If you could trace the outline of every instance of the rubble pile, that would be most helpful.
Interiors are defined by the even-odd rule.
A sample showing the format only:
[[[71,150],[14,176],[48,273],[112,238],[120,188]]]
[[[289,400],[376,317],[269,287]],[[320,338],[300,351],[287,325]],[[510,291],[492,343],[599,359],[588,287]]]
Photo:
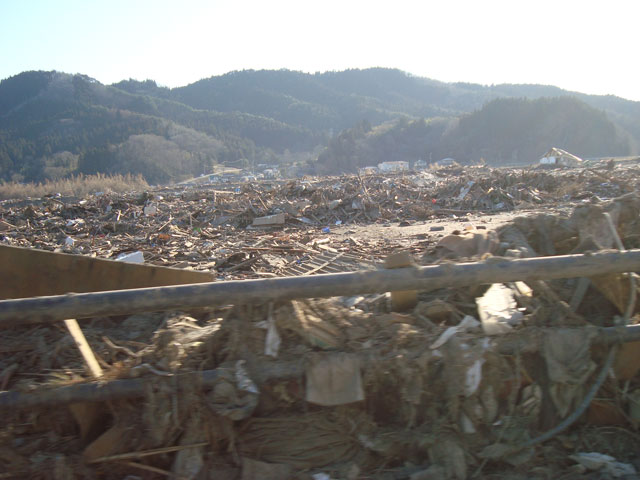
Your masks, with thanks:
[[[489,214],[513,211],[530,211],[548,206],[569,208],[579,203],[609,199],[637,190],[639,174],[635,165],[612,170],[601,168],[564,170],[513,169],[478,167],[425,171],[410,175],[390,175],[348,176],[249,184],[162,188],[141,194],[100,194],[81,199],[51,197],[33,200],[0,202],[0,241],[9,245],[40,248],[114,259],[132,252],[142,251],[146,263],[216,272],[220,278],[239,278],[278,275],[302,258],[328,252],[346,252],[362,260],[381,261],[392,249],[383,236],[373,245],[343,237],[340,244],[326,235],[343,226],[360,225],[409,225],[417,221],[452,220],[464,221],[468,213]]]
[[[604,331],[638,323],[635,273],[580,278],[508,282],[415,292],[414,296],[393,292],[345,297],[317,298],[82,320],[80,324],[104,374],[93,380],[73,339],[62,325],[33,325],[5,330],[0,348],[0,390],[43,396],[38,408],[4,408],[0,436],[0,478],[209,479],[289,479],[637,478],[640,467],[638,423],[640,419],[640,342],[604,343]],[[453,177],[437,171],[415,177],[379,176],[285,182],[271,187],[246,185],[239,190],[158,191],[139,196],[97,196],[72,204],[51,198],[37,205],[2,205],[3,240],[10,244],[62,250],[110,258],[135,250],[144,252],[145,261],[216,271],[223,278],[256,278],[384,267],[378,262],[394,251],[392,244],[357,239],[337,240],[321,230],[338,222],[376,222],[414,220],[423,207],[426,219],[436,219],[452,210],[516,209],[523,204],[550,205],[562,193],[570,207],[527,213],[492,229],[463,228],[434,236],[399,265],[387,260],[387,268],[444,263],[587,253],[640,247],[640,200],[636,188],[633,170],[505,171],[480,169]],[[140,392],[126,398],[53,405],[46,395],[57,387],[139,380]],[[598,395],[584,404],[595,384]],[[315,259],[317,266],[304,268],[306,259]],[[576,422],[559,429],[574,414]],[[261,226],[255,220],[270,216]]]

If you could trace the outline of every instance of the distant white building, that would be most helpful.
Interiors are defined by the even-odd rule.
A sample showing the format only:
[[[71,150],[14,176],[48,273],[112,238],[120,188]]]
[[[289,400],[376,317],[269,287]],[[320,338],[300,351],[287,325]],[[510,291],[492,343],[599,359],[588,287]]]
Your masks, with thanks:
[[[570,153],[558,148],[552,147],[539,161],[540,164],[554,165],[558,165],[572,167],[581,165],[584,161],[582,159]]]
[[[426,169],[428,165],[427,164],[426,160],[420,159],[414,163],[414,169],[417,170],[421,170]]]
[[[407,171],[409,170],[409,163],[405,161],[394,161],[392,162],[387,162],[379,163],[378,166],[379,171],[383,173],[393,173]]]

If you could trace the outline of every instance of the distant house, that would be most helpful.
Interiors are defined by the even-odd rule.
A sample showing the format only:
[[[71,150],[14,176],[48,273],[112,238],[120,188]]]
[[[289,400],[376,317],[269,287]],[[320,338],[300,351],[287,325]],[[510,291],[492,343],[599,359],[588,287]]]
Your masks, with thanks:
[[[280,174],[279,169],[275,168],[268,168],[263,171],[264,177],[264,178],[269,179],[275,179],[280,177]]]
[[[408,171],[409,166],[408,162],[404,161],[394,161],[392,162],[384,162],[378,164],[378,168],[381,173],[394,173],[399,172]]]
[[[558,165],[572,167],[578,166],[584,163],[582,159],[570,153],[558,148],[552,147],[539,161],[540,164],[551,165]]]

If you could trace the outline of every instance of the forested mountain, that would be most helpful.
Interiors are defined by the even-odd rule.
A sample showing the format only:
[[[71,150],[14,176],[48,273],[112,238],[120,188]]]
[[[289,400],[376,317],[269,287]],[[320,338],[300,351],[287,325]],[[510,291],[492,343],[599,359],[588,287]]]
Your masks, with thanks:
[[[558,146],[580,156],[608,156],[627,155],[630,151],[630,136],[609,120],[604,112],[596,109],[573,97],[562,97],[550,98],[543,97],[533,100],[514,98],[501,98],[491,101],[478,111],[455,118],[445,119],[441,118],[412,120],[405,119],[373,128],[365,122],[342,132],[330,141],[329,146],[319,156],[318,167],[321,172],[342,171],[354,171],[358,168],[386,161],[405,161],[412,163],[419,159],[435,161],[449,156],[462,161],[484,161],[493,165],[508,165],[529,164],[536,160],[552,146]]]
[[[640,140],[640,104],[611,96],[591,96],[540,85],[507,85],[485,86],[462,83],[449,84],[410,75],[398,70],[379,68],[310,74],[288,71],[241,71],[204,79],[182,88],[167,89],[151,81],[124,80],[108,87],[86,76],[53,72],[25,72],[0,82],[0,179],[39,180],[79,173],[142,173],[150,183],[164,183],[210,171],[216,163],[250,168],[254,164],[296,160],[304,164],[309,172],[335,173],[386,160],[453,157],[463,162],[482,159],[493,164],[529,163],[553,145],[586,156],[636,153]]]
[[[106,86],[86,76],[51,72],[28,72],[0,82],[0,179],[38,180],[76,173],[141,173],[152,183],[168,182],[210,171],[213,165],[218,163],[246,167],[250,160],[270,160],[287,148],[297,151],[309,151],[322,140],[320,135],[298,126],[285,124],[274,119],[239,112],[225,113],[195,109],[169,99],[132,93],[110,86]]]
[[[486,159],[495,165],[519,164],[528,163],[538,158],[552,146],[558,146],[579,156],[590,157],[626,155],[630,152],[629,137],[602,112],[573,97],[561,97],[551,98],[543,97],[535,100],[504,98],[493,100],[478,111],[460,118],[456,125],[444,135],[440,147],[440,152],[446,152],[455,158]]]

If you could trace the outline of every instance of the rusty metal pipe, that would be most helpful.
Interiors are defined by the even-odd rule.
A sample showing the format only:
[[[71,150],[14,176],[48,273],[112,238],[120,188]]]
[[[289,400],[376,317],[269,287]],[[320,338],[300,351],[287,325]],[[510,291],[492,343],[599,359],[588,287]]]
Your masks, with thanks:
[[[493,258],[480,262],[438,265],[397,269],[268,279],[232,281],[64,295],[0,301],[0,328],[37,323],[50,323],[69,318],[77,319],[102,316],[123,315],[152,311],[185,310],[220,305],[260,303],[277,300],[339,296],[407,290],[430,290],[446,287],[458,287],[521,280],[533,280],[581,277],[635,271],[640,271],[640,249],[623,252],[602,252],[587,254],[519,259]]]

